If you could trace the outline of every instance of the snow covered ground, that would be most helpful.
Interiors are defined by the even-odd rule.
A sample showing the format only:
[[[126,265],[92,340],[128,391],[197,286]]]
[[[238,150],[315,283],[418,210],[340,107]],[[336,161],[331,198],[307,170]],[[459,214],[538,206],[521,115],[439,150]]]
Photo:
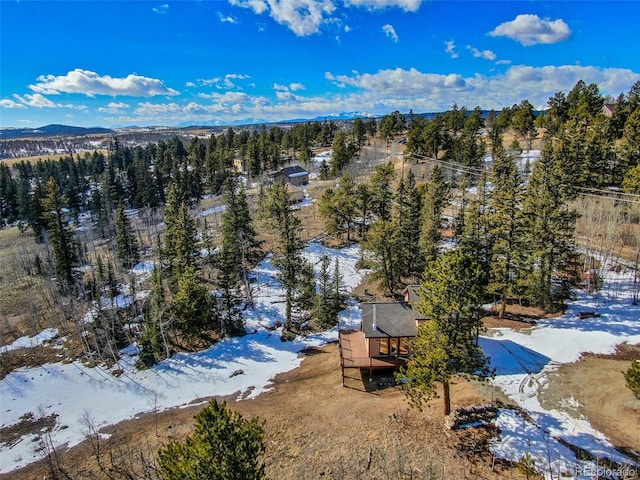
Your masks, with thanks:
[[[223,341],[202,352],[176,355],[149,370],[135,370],[136,348],[127,349],[120,363],[112,371],[101,367],[89,368],[79,362],[46,364],[38,368],[23,368],[12,373],[0,382],[1,422],[4,426],[16,424],[31,411],[36,417],[57,414],[57,423],[52,435],[55,444],[72,446],[83,440],[85,427],[81,419],[90,417],[98,428],[135,417],[139,413],[186,405],[212,395],[235,395],[239,398],[252,398],[269,389],[270,381],[275,375],[297,367],[301,363],[300,351],[309,346],[318,346],[337,338],[338,328],[290,342],[281,342],[279,330],[271,330],[276,323],[284,321],[284,294],[269,256],[251,273],[255,306],[245,311],[248,335]],[[576,401],[571,397],[566,399],[564,408],[546,410],[536,396],[548,383],[550,374],[561,364],[577,361],[583,352],[612,353],[621,342],[640,343],[640,306],[632,305],[633,273],[630,268],[607,269],[603,292],[597,295],[579,292],[565,314],[559,318],[542,320],[529,330],[494,329],[480,340],[496,371],[496,376],[492,381],[529,414],[523,416],[517,410],[504,409],[499,412],[497,424],[502,432],[491,448],[498,457],[518,461],[528,452],[545,478],[594,478],[598,468],[589,462],[578,462],[573,452],[557,439],[589,451],[595,456],[633,465],[632,461],[620,453],[584,418],[578,418],[575,413]],[[350,292],[367,273],[354,268],[360,254],[357,246],[335,251],[313,242],[306,250],[306,256],[318,271],[321,255],[325,252],[339,261],[343,289]],[[0,473],[5,473],[38,459],[36,435],[27,435],[12,445],[0,447]],[[361,320],[357,303],[352,302],[340,315],[340,327],[358,327]],[[8,348],[38,344],[56,334],[48,330],[36,337],[21,339]],[[577,312],[596,311],[601,317],[579,320]],[[151,264],[138,265],[138,274],[148,274]],[[122,374],[113,374],[119,368]]]
[[[275,277],[275,270],[268,256],[254,271],[255,308],[246,311],[248,335],[219,342],[205,351],[192,354],[178,354],[149,370],[139,371],[135,368],[137,348],[126,349],[121,361],[111,371],[102,367],[89,368],[80,362],[47,364],[37,368],[22,368],[11,373],[0,382],[1,426],[13,425],[30,412],[36,417],[57,414],[57,424],[51,436],[55,444],[71,446],[83,441],[87,423],[81,419],[90,417],[98,428],[132,418],[138,414],[188,404],[213,395],[236,395],[240,398],[252,398],[269,389],[270,381],[275,375],[296,368],[301,362],[300,351],[309,346],[318,346],[337,339],[338,327],[321,334],[298,338],[292,342],[281,342],[279,330],[270,331],[266,328],[284,320],[284,292]],[[335,251],[315,243],[306,249],[307,258],[318,268],[321,255],[325,252],[339,261],[343,290],[349,291],[359,284],[364,273],[354,268],[360,254],[357,246]],[[37,435],[26,435],[12,445],[0,447],[0,473],[8,472],[39,459]],[[56,332],[46,330],[36,337],[20,339],[6,349],[35,345],[55,336]],[[359,324],[359,310],[354,303],[341,313],[341,326],[350,327]],[[138,273],[148,272],[150,265],[139,265]],[[130,297],[123,296],[123,304]],[[120,369],[122,374],[113,374]]]
[[[499,457],[518,462],[527,452],[532,456],[538,469],[547,478],[594,478],[598,467],[592,462],[579,462],[575,454],[557,438],[587,451],[597,458],[638,467],[632,460],[616,450],[602,433],[595,430],[586,418],[576,416],[577,401],[572,397],[565,399],[563,408],[547,410],[540,403],[537,394],[545,389],[549,381],[549,374],[562,364],[574,362],[585,352],[603,354],[614,353],[616,345],[625,342],[632,344],[640,343],[640,306],[632,304],[633,269],[618,266],[617,271],[607,268],[604,291],[596,295],[578,291],[576,301],[570,302],[566,314],[558,318],[541,320],[529,330],[496,329],[481,339],[482,348],[491,358],[492,365],[496,370],[496,378],[492,381],[529,414],[531,421],[527,421],[514,410],[501,410],[496,423],[502,431],[500,439],[493,444],[492,451]],[[584,319],[577,317],[580,311],[596,312],[600,317]],[[585,384],[584,389],[598,387]]]

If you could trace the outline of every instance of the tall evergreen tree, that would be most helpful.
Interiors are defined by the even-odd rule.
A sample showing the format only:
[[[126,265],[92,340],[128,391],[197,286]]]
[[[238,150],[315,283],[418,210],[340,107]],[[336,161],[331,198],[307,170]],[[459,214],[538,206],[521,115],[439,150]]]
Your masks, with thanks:
[[[393,242],[397,251],[399,276],[405,276],[416,275],[422,270],[423,266],[421,259],[419,240],[422,226],[422,199],[416,186],[414,174],[410,170],[406,179],[401,179],[396,192],[396,202],[395,229]]]
[[[398,258],[398,251],[392,239],[397,238],[395,224],[389,220],[378,219],[371,227],[363,244],[363,248],[371,253],[372,267],[372,277],[379,282],[388,293],[392,295],[395,293],[400,282],[400,274]]]
[[[490,200],[491,224],[491,234],[493,239],[491,269],[488,288],[489,292],[498,295],[501,300],[499,315],[502,319],[506,312],[507,298],[515,294],[520,274],[517,258],[523,242],[522,200],[524,188],[514,158],[503,150],[498,142],[494,150],[492,180],[493,189]]]
[[[123,268],[131,268],[139,262],[140,258],[139,248],[134,229],[131,224],[130,220],[126,214],[123,203],[119,202],[116,212],[116,256],[121,262]]]
[[[523,211],[525,219],[526,243],[528,247],[526,253],[526,275],[523,279],[529,297],[533,303],[549,311],[558,308],[560,303],[570,297],[570,286],[575,277],[575,267],[576,253],[574,240],[576,213],[569,209],[567,201],[572,196],[571,187],[566,181],[562,164],[562,158],[556,154],[549,140],[535,165],[526,190]]]
[[[200,283],[193,266],[188,266],[181,273],[178,279],[177,290],[171,301],[171,307],[173,314],[177,320],[175,326],[187,339],[192,340],[202,336],[207,331],[214,331],[218,334],[222,334],[219,322],[217,302],[206,287]]]
[[[411,379],[400,383],[411,405],[420,408],[437,395],[435,382],[443,383],[444,415],[450,414],[450,381],[455,375],[467,378],[486,378],[489,374],[488,361],[477,341],[482,325],[480,314],[481,305],[484,299],[483,272],[473,258],[465,254],[460,250],[447,250],[427,266],[419,291],[421,299],[417,307],[418,311],[429,319],[419,326],[417,336],[410,344],[413,354],[406,366],[398,376],[399,380]]]
[[[304,246],[298,234],[301,222],[296,216],[291,206],[290,195],[284,183],[277,183],[268,190],[264,207],[264,214],[271,226],[275,231],[279,240],[278,250],[274,256],[273,262],[278,270],[278,278],[283,284],[285,291],[285,328],[290,331],[296,331],[299,327],[304,318],[294,317],[294,309],[299,306],[297,302],[299,297],[308,291],[308,274],[307,263],[302,254]]]
[[[325,226],[328,232],[333,235],[340,234],[346,231],[346,237],[347,241],[351,240],[350,235],[354,227],[354,222],[357,214],[356,193],[356,184],[349,173],[344,173],[340,178],[338,187],[335,190],[330,188],[325,191],[319,205],[319,211],[325,221]]]
[[[388,221],[391,220],[392,214],[393,192],[392,183],[396,176],[393,163],[389,162],[385,164],[376,166],[373,174],[370,180],[370,202],[372,213],[382,220]]]
[[[42,200],[42,205],[43,215],[47,228],[47,233],[53,249],[54,257],[54,266],[58,285],[63,292],[68,292],[75,283],[74,267],[78,266],[77,245],[73,233],[69,227],[64,212],[66,205],[66,199],[62,194],[55,179],[51,177],[47,182],[45,189],[45,196]]]
[[[168,193],[168,202],[164,212],[165,222],[165,235],[163,253],[168,263],[175,280],[179,278],[184,271],[190,267],[197,268],[196,260],[198,256],[198,248],[197,231],[195,220],[191,214],[187,204],[180,194],[178,188],[172,183]]]
[[[445,180],[441,167],[436,164],[432,170],[425,188],[422,204],[422,226],[419,239],[419,244],[422,255],[422,259],[426,264],[435,259],[438,254],[442,237],[440,232],[443,220],[442,216],[449,199],[449,187]]]

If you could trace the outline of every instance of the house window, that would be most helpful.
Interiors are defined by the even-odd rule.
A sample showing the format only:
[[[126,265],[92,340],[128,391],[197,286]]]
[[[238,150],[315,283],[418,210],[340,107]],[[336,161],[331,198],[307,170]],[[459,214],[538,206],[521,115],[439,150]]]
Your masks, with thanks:
[[[409,349],[407,343],[407,339],[405,338],[400,338],[399,341],[399,354],[402,355],[409,355]]]
[[[389,355],[390,351],[389,344],[389,338],[380,338],[378,339],[379,347],[379,354],[382,355]]]

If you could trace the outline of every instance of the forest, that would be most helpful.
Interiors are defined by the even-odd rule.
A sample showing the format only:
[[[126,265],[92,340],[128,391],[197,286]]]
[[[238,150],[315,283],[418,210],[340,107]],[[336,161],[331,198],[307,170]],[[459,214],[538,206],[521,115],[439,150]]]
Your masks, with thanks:
[[[257,127],[203,138],[193,137],[186,146],[179,138],[132,147],[122,146],[114,136],[108,151],[34,162],[0,163],[0,218],[3,226],[16,226],[35,247],[22,250],[20,276],[37,277],[49,285],[55,305],[69,297],[93,303],[106,294],[114,299],[125,287],[134,292],[143,286],[129,284],[128,271],[144,258],[155,263],[148,296],[117,312],[101,311],[84,335],[85,353],[113,353],[139,335],[144,365],[150,365],[174,351],[243,333],[242,310],[251,299],[247,269],[268,252],[262,249],[266,231],[278,237],[277,264],[287,291],[287,328],[293,334],[301,332],[313,317],[327,327],[341,303],[326,292],[315,294],[312,274],[300,255],[304,243],[299,237],[300,222],[284,188],[266,186],[265,175],[293,162],[309,168],[314,150],[331,148],[331,160],[317,166],[318,181],[330,181],[317,204],[328,234],[363,244],[362,266],[370,267],[386,294],[398,294],[405,284],[417,281],[427,265],[440,253],[444,224],[458,247],[479,261],[488,294],[501,300],[503,308],[511,297],[553,311],[561,308],[580,272],[575,234],[579,216],[574,205],[583,197],[622,190],[629,194],[640,193],[640,83],[614,100],[601,95],[597,85],[580,82],[568,93],[557,92],[539,114],[528,101],[487,114],[457,106],[432,118],[395,112],[376,119],[359,119],[340,125],[333,121],[299,123],[289,129]],[[357,169],[360,153],[376,137],[387,144],[405,138],[406,149],[400,174],[391,161],[376,166],[368,176]],[[219,198],[225,209],[218,225],[212,225],[192,213],[204,198]],[[543,148],[535,164],[519,161],[519,154],[535,142]],[[427,164],[427,174],[418,179],[406,165]],[[326,274],[336,282],[340,272]],[[72,314],[63,315],[73,323]]]

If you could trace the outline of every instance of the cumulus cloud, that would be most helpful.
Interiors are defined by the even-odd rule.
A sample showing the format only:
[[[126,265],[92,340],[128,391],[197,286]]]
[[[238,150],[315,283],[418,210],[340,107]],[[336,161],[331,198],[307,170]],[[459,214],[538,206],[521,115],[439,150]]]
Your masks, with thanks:
[[[451,41],[445,41],[445,52],[453,59],[458,58],[458,54],[455,50],[456,46],[454,40],[449,40]]]
[[[277,22],[288,27],[298,36],[307,36],[318,32],[322,24],[335,22],[339,19],[331,17],[337,8],[338,0],[229,0],[231,5],[248,9],[257,14],[267,13]],[[424,0],[344,0],[345,7],[362,7],[374,10],[393,8],[399,8],[407,12],[416,12]],[[351,28],[345,27],[347,33]]]
[[[394,43],[398,42],[399,38],[394,28],[391,24],[385,24],[382,28],[382,30],[388,38],[391,38]]]
[[[339,111],[364,111],[381,115],[395,110],[406,111],[436,112],[447,110],[454,103],[472,108],[478,105],[485,109],[498,109],[527,99],[537,107],[546,105],[549,98],[557,91],[569,91],[581,79],[588,83],[598,83],[603,94],[617,95],[628,90],[640,77],[640,73],[626,69],[571,65],[538,67],[517,65],[508,67],[501,73],[493,72],[489,75],[464,76],[456,73],[445,75],[400,68],[363,73],[353,71],[345,74],[327,72],[324,78],[342,88],[337,93],[309,94],[296,83],[273,84],[273,95],[269,98],[240,91],[217,91],[200,95],[199,99],[188,104],[168,101],[164,103],[141,103],[127,116],[122,115],[111,121],[115,123],[158,124],[175,124],[188,120],[193,122],[214,120],[224,125],[237,120],[256,119],[283,120],[294,118],[309,118]]]
[[[103,95],[116,96],[121,95],[128,96],[149,97],[157,95],[179,95],[178,91],[167,87],[159,80],[142,76],[131,74],[124,78],[115,78],[108,75],[101,76],[94,72],[80,69],[76,69],[62,76],[42,75],[37,78],[38,83],[28,86],[32,91],[42,94],[56,95],[62,93],[75,93],[82,94],[92,97],[96,95]]]
[[[538,44],[552,44],[568,40],[571,35],[571,31],[568,25],[561,19],[556,20],[542,19],[536,15],[530,14],[522,14],[517,16],[514,20],[500,24],[492,31],[488,34],[492,36],[504,36],[515,40],[525,46],[530,46]]]
[[[290,92],[288,91],[294,92],[298,91],[303,90],[306,88],[304,84],[298,82],[294,82],[287,85],[283,85],[275,83],[274,83],[273,87],[275,91],[282,92]]]
[[[330,17],[332,13],[336,10],[336,6],[332,0],[229,0],[232,5],[249,9],[253,11],[257,14],[261,14],[268,11],[269,15],[277,22],[288,27],[298,36],[306,36],[318,32],[320,25]]]
[[[467,45],[467,49],[471,51],[474,57],[494,61],[497,57],[496,55],[493,51],[489,50],[484,50],[480,51],[480,50],[470,45]]]
[[[64,104],[55,103],[41,94],[37,93],[33,94],[28,94],[22,95],[14,94],[13,96],[23,105],[27,107],[44,108],[65,108],[79,110],[87,110],[88,107],[84,105]]]
[[[445,90],[453,91],[465,88],[465,79],[459,74],[443,75],[439,74],[423,73],[414,68],[407,70],[400,68],[381,70],[373,74],[368,73],[364,74],[355,73],[351,76],[343,75],[335,76],[328,71],[324,77],[340,86],[351,86],[393,97],[418,94],[424,94],[430,91]]]
[[[249,9],[254,11],[257,14],[261,14],[267,11],[269,7],[266,1],[262,0],[230,0],[231,5]]]
[[[251,78],[251,76],[244,74],[230,73],[223,76],[220,76],[207,79],[197,79],[196,82],[187,82],[187,86],[191,87],[200,86],[213,86],[218,89],[234,89],[239,88],[236,81],[239,80],[246,80]]]
[[[159,14],[164,14],[168,13],[170,7],[169,5],[165,3],[157,6],[152,9],[153,12]]]
[[[125,109],[129,108],[128,104],[120,102],[121,103],[111,102],[106,106],[97,108],[97,111],[102,113],[119,114]]]
[[[400,8],[405,11],[412,12],[417,11],[423,2],[423,0],[345,0],[345,4],[351,6],[363,7],[371,9]]]
[[[12,100],[8,99],[4,99],[0,100],[0,107],[8,109],[26,109],[27,107],[22,103],[16,102]]]
[[[14,97],[27,106],[39,108],[55,108],[60,106],[38,93],[32,95],[28,94],[21,96],[16,94]]]

